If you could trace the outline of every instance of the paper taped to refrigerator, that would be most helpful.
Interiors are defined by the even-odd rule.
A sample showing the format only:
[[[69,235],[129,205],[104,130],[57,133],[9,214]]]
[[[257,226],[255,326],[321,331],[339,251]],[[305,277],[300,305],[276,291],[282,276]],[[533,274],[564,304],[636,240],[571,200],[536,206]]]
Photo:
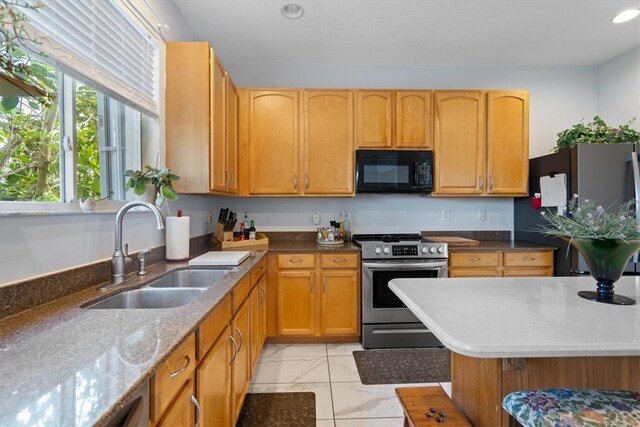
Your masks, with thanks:
[[[544,176],[540,177],[541,199],[541,207],[557,207],[561,209],[566,206],[567,200],[567,175],[563,173],[552,176]]]

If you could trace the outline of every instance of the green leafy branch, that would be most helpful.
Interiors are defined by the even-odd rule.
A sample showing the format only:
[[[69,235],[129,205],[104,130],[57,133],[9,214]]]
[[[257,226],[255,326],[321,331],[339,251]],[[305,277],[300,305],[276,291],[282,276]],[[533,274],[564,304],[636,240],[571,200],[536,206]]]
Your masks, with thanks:
[[[631,143],[640,143],[640,133],[629,126],[635,121],[635,117],[625,124],[615,128],[608,126],[605,121],[596,115],[591,123],[584,124],[584,120],[570,128],[562,131],[556,135],[558,136],[557,144],[551,151],[556,152],[563,148],[570,148],[578,144],[592,144],[597,143],[608,144]]]

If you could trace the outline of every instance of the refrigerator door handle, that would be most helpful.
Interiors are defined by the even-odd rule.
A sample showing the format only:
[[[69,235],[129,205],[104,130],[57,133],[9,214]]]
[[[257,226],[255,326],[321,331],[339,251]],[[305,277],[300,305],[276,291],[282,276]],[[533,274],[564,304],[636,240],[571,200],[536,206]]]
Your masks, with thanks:
[[[629,154],[628,160],[631,161],[632,165],[634,181],[635,198],[636,220],[640,227],[640,169],[638,163],[638,154],[634,151]],[[637,264],[639,257],[638,252],[636,252],[633,257],[633,262]]]

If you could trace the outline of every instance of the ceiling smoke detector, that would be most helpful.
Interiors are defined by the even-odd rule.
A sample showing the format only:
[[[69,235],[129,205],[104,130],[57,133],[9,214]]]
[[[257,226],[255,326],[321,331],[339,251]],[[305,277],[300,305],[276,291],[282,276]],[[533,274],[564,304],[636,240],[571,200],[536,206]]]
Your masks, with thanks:
[[[297,19],[303,16],[304,14],[304,10],[301,5],[296,4],[292,3],[286,5],[281,8],[281,12],[284,17],[290,19]]]
[[[613,18],[612,21],[614,23],[623,23],[631,20],[639,16],[640,14],[640,9],[630,9],[622,12]]]

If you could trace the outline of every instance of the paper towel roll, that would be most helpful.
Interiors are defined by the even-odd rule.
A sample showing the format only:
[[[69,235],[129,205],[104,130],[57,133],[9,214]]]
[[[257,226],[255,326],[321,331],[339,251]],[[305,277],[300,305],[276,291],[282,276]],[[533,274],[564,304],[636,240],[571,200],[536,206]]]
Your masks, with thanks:
[[[186,260],[189,256],[189,217],[183,217],[166,217],[166,260]]]

